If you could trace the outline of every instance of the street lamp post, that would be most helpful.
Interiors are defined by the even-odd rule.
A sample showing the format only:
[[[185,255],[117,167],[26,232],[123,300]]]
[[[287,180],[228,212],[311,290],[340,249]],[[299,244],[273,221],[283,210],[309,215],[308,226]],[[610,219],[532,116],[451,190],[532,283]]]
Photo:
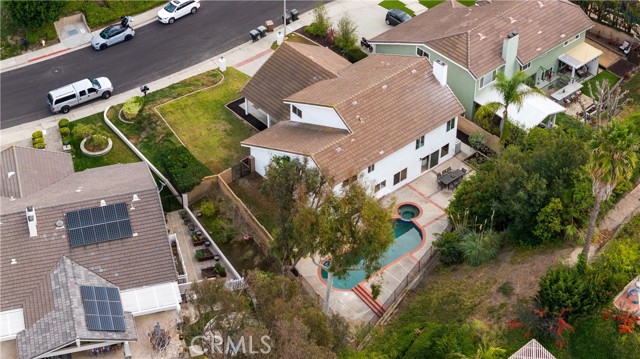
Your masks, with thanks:
[[[286,38],[287,34],[286,29],[287,22],[286,24],[287,15],[287,11],[286,0],[283,0],[284,5],[283,12],[283,22],[284,26],[283,33],[284,34],[283,38]]]

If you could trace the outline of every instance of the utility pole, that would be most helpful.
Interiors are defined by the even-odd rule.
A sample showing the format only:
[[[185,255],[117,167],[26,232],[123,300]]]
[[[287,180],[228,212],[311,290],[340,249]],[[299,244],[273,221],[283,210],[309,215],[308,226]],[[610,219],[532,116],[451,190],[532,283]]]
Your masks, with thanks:
[[[286,26],[287,26],[286,20],[287,16],[287,11],[286,0],[283,0],[284,4],[283,15],[283,22],[284,26],[283,33],[284,34],[283,39],[286,38],[287,34]]]

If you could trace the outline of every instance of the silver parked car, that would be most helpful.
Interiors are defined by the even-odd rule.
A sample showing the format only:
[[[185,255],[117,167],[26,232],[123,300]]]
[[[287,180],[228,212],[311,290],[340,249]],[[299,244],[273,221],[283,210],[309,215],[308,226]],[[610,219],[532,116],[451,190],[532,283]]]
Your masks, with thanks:
[[[131,40],[136,33],[130,25],[134,20],[128,16],[123,16],[120,23],[115,25],[110,26],[101,31],[98,36],[93,36],[91,40],[91,46],[96,50],[103,50],[110,46],[111,46],[120,42]]]

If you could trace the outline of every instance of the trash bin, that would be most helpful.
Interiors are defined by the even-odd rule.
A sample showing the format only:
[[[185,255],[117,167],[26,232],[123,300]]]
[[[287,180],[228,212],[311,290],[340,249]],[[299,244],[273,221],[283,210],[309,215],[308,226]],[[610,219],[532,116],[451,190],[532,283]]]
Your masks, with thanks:
[[[287,25],[291,23],[291,13],[287,13],[286,16],[286,23]],[[285,18],[284,14],[282,17],[283,19],[283,24],[285,20]]]
[[[257,31],[258,31],[261,37],[266,37],[267,28],[264,26],[259,26],[258,28],[257,26]]]
[[[254,29],[250,31],[250,35],[253,42],[258,41],[260,38],[260,33],[256,30]]]
[[[299,13],[297,9],[292,9],[290,12],[291,17],[291,21],[297,21],[299,17]]]
[[[456,139],[454,151],[455,154],[457,154],[461,152],[461,144],[462,144],[460,140],[458,139]]]
[[[267,32],[273,32],[274,28],[274,24],[272,20],[268,20],[264,22],[267,29]]]

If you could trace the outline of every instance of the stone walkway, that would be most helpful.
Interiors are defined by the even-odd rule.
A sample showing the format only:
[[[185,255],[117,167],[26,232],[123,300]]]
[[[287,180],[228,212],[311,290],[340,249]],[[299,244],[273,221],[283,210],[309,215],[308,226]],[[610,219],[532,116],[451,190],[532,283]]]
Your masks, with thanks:
[[[599,227],[600,232],[605,235],[609,235],[612,237],[621,226],[632,218],[636,214],[640,213],[640,183],[635,188],[624,196],[616,205],[613,209],[609,211],[604,219],[600,222]]]

